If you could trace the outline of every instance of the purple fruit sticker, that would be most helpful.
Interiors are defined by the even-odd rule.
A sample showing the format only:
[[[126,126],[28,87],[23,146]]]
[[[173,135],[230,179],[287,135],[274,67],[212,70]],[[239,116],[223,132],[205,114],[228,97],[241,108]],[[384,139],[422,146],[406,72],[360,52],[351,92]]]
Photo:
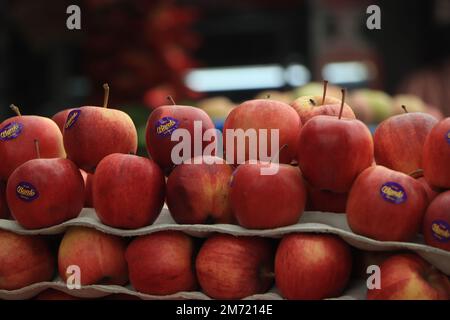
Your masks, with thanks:
[[[382,185],[380,189],[380,194],[383,198],[385,200],[392,203],[396,204],[400,204],[406,201],[407,200],[407,196],[406,192],[403,187],[399,184],[395,182],[387,182]]]

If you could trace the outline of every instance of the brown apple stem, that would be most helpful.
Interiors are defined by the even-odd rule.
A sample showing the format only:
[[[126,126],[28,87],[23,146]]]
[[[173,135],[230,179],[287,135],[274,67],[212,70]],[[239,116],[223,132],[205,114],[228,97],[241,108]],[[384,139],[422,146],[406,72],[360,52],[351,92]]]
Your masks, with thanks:
[[[105,108],[107,108],[108,104],[109,96],[109,86],[106,82],[105,84],[103,84],[104,93],[104,97],[103,106]]]
[[[341,90],[342,94],[341,105],[338,119],[341,119],[343,111],[345,98],[346,92],[346,90],[344,89]]]
[[[279,156],[279,155],[284,148],[288,147],[288,144],[283,144],[285,145],[282,145],[280,149],[279,149],[275,155],[275,157],[280,157]],[[270,165],[272,162],[272,160],[274,157],[272,157],[269,163]]]
[[[329,81],[325,80],[323,82],[323,92],[322,101],[322,105],[324,105],[326,94],[328,82]]]
[[[422,169],[418,169],[408,174],[410,176],[415,179],[416,179],[420,178],[424,176],[424,170]]]
[[[406,112],[404,113],[408,113],[408,111],[405,105],[400,106],[402,107],[402,109]]]
[[[36,153],[37,158],[39,159],[41,158],[40,153],[39,141],[36,138],[34,141]]]
[[[167,98],[167,100],[173,104],[173,105],[177,105],[176,104],[174,100],[171,95],[168,95]]]
[[[309,102],[314,106],[316,106],[316,104],[314,100],[313,99],[309,99]]]
[[[20,110],[16,105],[12,104],[10,105],[10,109],[14,111],[17,115],[17,116],[21,116],[21,114]]]

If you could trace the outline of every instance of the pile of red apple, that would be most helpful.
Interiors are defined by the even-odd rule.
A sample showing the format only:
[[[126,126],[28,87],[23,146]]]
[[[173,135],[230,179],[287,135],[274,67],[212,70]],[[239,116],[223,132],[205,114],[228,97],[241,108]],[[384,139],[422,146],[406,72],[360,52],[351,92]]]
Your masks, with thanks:
[[[103,224],[119,229],[138,229],[153,224],[166,203],[175,222],[179,224],[237,224],[248,229],[272,229],[296,224],[305,210],[346,213],[348,225],[354,233],[379,241],[413,241],[421,232],[427,245],[450,251],[450,117],[439,121],[429,114],[414,112],[393,116],[382,122],[373,136],[365,124],[356,118],[351,106],[345,103],[345,90],[341,100],[327,96],[325,82],[323,96],[302,96],[290,104],[268,98],[246,101],[231,110],[224,124],[224,130],[278,129],[280,149],[267,151],[280,160],[278,171],[271,175],[261,175],[261,170],[275,164],[250,155],[255,154],[245,143],[245,162],[237,164],[235,158],[224,160],[204,153],[210,147],[218,148],[217,135],[199,144],[193,137],[214,128],[213,122],[202,109],[172,103],[155,109],[148,118],[146,138],[150,158],[137,156],[137,132],[132,120],[126,113],[108,107],[109,87],[105,85],[104,106],[86,106],[62,111],[50,119],[38,116],[21,115],[17,107],[12,106],[17,115],[0,123],[0,218],[12,218],[25,229],[48,228],[77,217],[83,208],[93,206],[98,218]],[[130,284],[139,292],[156,295],[165,295],[201,289],[209,297],[221,299],[238,299],[268,291],[274,283],[282,296],[289,299],[320,299],[338,296],[347,288],[352,270],[353,258],[350,246],[337,236],[325,234],[288,234],[278,241],[261,237],[238,237],[218,233],[206,239],[197,239],[178,231],[163,231],[131,239],[105,234],[90,228],[70,228],[63,236],[56,256],[46,237],[20,235],[0,230],[0,290],[15,290],[34,283],[53,280],[56,266],[63,281],[68,277],[67,268],[77,264],[81,270],[81,284]],[[381,264],[382,288],[369,290],[368,299],[450,299],[450,283],[448,278],[416,254],[393,254]],[[170,138],[179,128],[191,133],[191,151],[181,155],[185,163],[175,164],[171,153],[178,144]],[[237,138],[224,135],[223,147],[238,146]],[[264,146],[258,139],[258,150]],[[202,121],[198,128],[194,121]]]

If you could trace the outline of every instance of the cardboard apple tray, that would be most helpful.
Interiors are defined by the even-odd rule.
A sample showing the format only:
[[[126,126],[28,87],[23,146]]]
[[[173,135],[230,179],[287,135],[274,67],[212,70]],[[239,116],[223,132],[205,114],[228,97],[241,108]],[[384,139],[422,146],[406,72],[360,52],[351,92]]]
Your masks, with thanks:
[[[106,233],[127,237],[132,237],[165,230],[179,230],[196,237],[206,237],[212,233],[218,232],[241,236],[257,236],[279,238],[286,234],[300,232],[328,233],[338,235],[350,245],[363,250],[378,251],[384,251],[409,250],[414,251],[446,274],[450,276],[450,252],[428,246],[423,243],[422,239],[418,237],[415,241],[410,243],[400,242],[381,242],[355,234],[350,230],[344,214],[340,214],[320,212],[304,212],[298,224],[270,230],[248,230],[238,226],[221,224],[211,225],[179,225],[173,221],[167,208],[163,208],[160,216],[153,225],[133,230],[124,230],[112,228],[104,225],[98,220],[94,210],[85,208],[77,218],[52,227],[38,230],[26,230],[19,226],[16,222],[7,220],[0,220],[0,228],[20,234],[37,235],[51,235],[64,233],[67,228],[73,226],[80,226],[91,227]],[[143,299],[210,299],[201,292],[182,292],[167,296],[155,296],[138,293],[129,285],[125,287],[106,285],[95,285],[85,286],[77,290],[69,290],[60,279],[56,278],[53,282],[44,282],[31,285],[27,287],[12,291],[0,290],[0,299],[28,299],[48,288],[58,289],[76,296],[86,298],[96,298],[118,293],[133,295]],[[351,283],[344,295],[335,299],[364,299],[366,295],[366,286],[365,281],[361,280]],[[270,292],[249,297],[245,299],[282,299],[274,287]]]

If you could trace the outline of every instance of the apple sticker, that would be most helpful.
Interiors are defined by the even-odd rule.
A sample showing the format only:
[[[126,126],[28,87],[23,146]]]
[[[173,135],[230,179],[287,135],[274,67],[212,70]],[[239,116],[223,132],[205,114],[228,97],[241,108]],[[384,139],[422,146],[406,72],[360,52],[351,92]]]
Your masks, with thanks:
[[[431,227],[432,235],[437,241],[442,242],[446,242],[450,241],[450,224],[443,220],[436,220],[432,222]]]
[[[64,127],[66,128],[64,129],[70,129],[76,122],[81,113],[81,111],[80,109],[77,109],[70,111],[67,117],[67,119]]]
[[[12,122],[4,126],[0,131],[0,140],[2,141],[6,141],[14,139],[18,137],[22,131],[23,129],[23,124],[16,122]]]
[[[164,117],[157,121],[156,120],[155,128],[157,135],[161,137],[166,137],[171,135],[179,126],[179,122],[177,119],[170,117]]]
[[[399,184],[395,182],[387,182],[382,185],[380,189],[380,193],[384,200],[396,204],[400,204],[406,201],[407,200],[407,196],[406,192],[403,187]]]
[[[35,200],[39,196],[39,192],[37,190],[31,183],[25,182],[21,182],[17,185],[16,189],[16,193],[19,199],[28,202]]]

